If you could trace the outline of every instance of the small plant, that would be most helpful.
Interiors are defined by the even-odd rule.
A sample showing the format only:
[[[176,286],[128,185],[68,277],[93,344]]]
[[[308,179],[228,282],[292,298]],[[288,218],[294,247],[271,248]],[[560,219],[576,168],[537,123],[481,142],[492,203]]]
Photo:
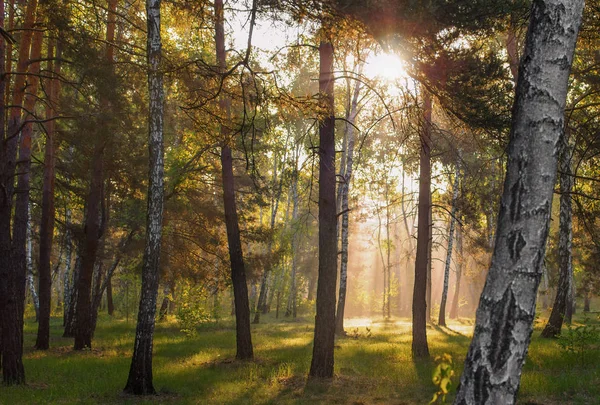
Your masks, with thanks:
[[[184,288],[180,300],[176,316],[181,332],[185,333],[187,337],[195,336],[197,327],[210,320],[210,314],[202,303],[203,300],[198,300],[199,292],[196,288]]]
[[[593,348],[593,344],[598,340],[598,328],[599,327],[586,324],[574,327],[568,324],[566,332],[561,334],[558,339],[558,343],[562,349],[580,359],[581,365],[583,366],[585,362],[586,353]],[[586,318],[583,323],[587,323],[588,319]]]
[[[437,404],[439,399],[442,403],[445,403],[447,395],[449,391],[449,387],[452,383],[452,379],[455,373],[453,367],[452,355],[445,353],[443,355],[434,357],[437,364],[432,375],[432,382],[439,390],[434,394],[432,399],[428,404]]]
[[[370,328],[366,327],[366,331],[364,334],[364,335],[359,332],[359,328],[358,327],[354,329],[351,332],[347,333],[347,336],[354,339],[358,339],[362,337],[369,338],[372,336]]]

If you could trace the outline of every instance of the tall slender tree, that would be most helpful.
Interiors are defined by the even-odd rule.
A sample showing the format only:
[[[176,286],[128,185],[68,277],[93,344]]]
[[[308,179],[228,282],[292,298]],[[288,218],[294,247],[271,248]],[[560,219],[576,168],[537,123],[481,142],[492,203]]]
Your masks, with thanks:
[[[349,198],[350,184],[352,180],[352,175],[354,160],[355,134],[354,126],[358,113],[358,100],[360,93],[361,85],[361,81],[356,81],[354,89],[346,125],[346,145],[345,160],[346,166],[343,172],[341,187],[341,213],[342,217],[341,230],[341,241],[342,247],[341,252],[340,279],[337,308],[336,317],[336,328],[335,332],[338,334],[344,334],[344,317],[347,288],[347,280],[348,276],[347,272],[349,252]]]
[[[494,251],[485,286],[479,304],[474,335],[468,352],[455,403],[460,404],[515,404],[520,383],[520,377],[533,329],[537,288],[540,282],[551,213],[552,197],[557,172],[558,148],[564,125],[564,113],[570,69],[582,16],[584,0],[535,0],[532,5],[524,54],[519,69],[508,154],[507,170],[501,202]]]
[[[221,153],[222,177],[224,208],[231,269],[231,277],[233,286],[236,322],[236,343],[237,347],[236,358],[241,359],[253,359],[253,351],[250,326],[250,310],[244,263],[235,197],[235,192],[232,153],[232,146],[233,140],[231,126],[231,98],[225,94],[220,94],[220,109],[224,117],[221,126],[221,134],[222,138]],[[215,12],[215,39],[217,60],[220,72],[224,75],[227,69],[224,27],[224,13],[222,0],[215,0],[214,4]]]
[[[146,0],[147,38],[146,49],[148,68],[148,83],[149,101],[148,120],[149,174],[146,221],[146,238],[142,269],[142,284],[133,355],[128,378],[124,391],[136,395],[147,395],[156,394],[153,384],[152,363],[153,335],[154,331],[159,278],[160,258],[163,218],[164,196],[164,148],[163,133],[164,101],[163,74],[161,68],[162,53],[160,0]]]
[[[75,322],[75,329],[74,350],[80,350],[87,348],[91,348],[93,332],[91,310],[92,312],[91,295],[93,274],[96,263],[99,244],[105,225],[102,220],[101,210],[105,172],[104,161],[108,136],[95,136],[94,140],[93,153],[91,167],[91,177],[88,195],[86,201],[86,209],[84,230],[85,234],[83,243],[81,259],[81,266],[78,273],[75,312],[74,316]],[[114,63],[114,48],[113,44],[115,36],[117,0],[108,0],[105,60],[108,66],[112,67]],[[100,102],[103,112],[102,123],[107,124],[110,119],[110,104],[105,94],[101,93]],[[102,129],[106,130],[106,125]]]
[[[568,130],[561,138],[561,143],[559,163],[560,172],[559,179],[560,200],[559,223],[559,242],[558,246],[559,264],[560,273],[554,302],[550,316],[547,323],[542,331],[541,336],[547,338],[553,338],[560,334],[562,326],[564,321],[570,324],[572,311],[573,296],[572,292],[573,286],[572,245],[573,232],[572,225],[572,196],[573,180],[571,167],[572,149],[569,144]]]
[[[26,234],[28,219],[28,207],[22,204],[25,199],[21,199],[17,218],[17,209],[11,231],[11,221],[13,209],[14,187],[18,145],[24,148],[18,155],[26,157],[31,146],[31,138],[22,138],[21,133],[22,125],[23,101],[25,96],[26,74],[30,65],[30,53],[38,0],[29,0],[27,4],[19,46],[19,53],[11,106],[6,133],[1,127],[0,187],[2,191],[0,195],[0,281],[0,319],[3,383],[8,384],[25,384],[25,373],[22,360],[23,348],[23,318],[26,278],[26,261],[25,254]],[[0,80],[5,81],[5,75]]]
[[[337,246],[336,229],[337,223],[335,189],[336,183],[335,148],[334,81],[333,67],[334,51],[332,43],[324,37],[329,33],[323,28],[323,37],[319,47],[320,64],[319,83],[320,99],[324,113],[320,121],[319,135],[320,139],[319,152],[319,257],[315,326],[313,352],[309,377],[328,378],[333,377],[334,361],[335,316],[337,265]]]
[[[58,78],[61,69],[60,56],[60,46],[56,50],[56,63],[54,63],[55,50],[54,39],[50,38],[48,42],[48,71],[53,76],[47,81],[46,90],[48,98],[46,109],[46,117],[47,121],[45,125],[46,140],[45,144],[42,198],[42,215],[40,228],[39,271],[40,316],[35,347],[39,350],[45,350],[49,348],[49,325],[51,306],[51,289],[52,285],[51,268],[51,254],[54,230],[55,211],[54,202],[55,162],[55,109],[60,87]]]
[[[415,263],[415,275],[412,310],[413,317],[412,340],[412,355],[416,358],[424,358],[429,357],[429,352],[426,329],[427,321],[427,304],[426,300],[430,243],[431,179],[431,132],[432,102],[431,95],[425,90],[423,94],[423,117],[422,128],[420,132],[420,162],[418,208],[418,224],[417,249]]]
[[[446,326],[446,305],[448,293],[450,272],[450,268],[452,257],[456,219],[460,174],[460,154],[455,165],[454,181],[453,184],[452,205],[450,219],[450,227],[448,237],[447,253],[444,272],[443,290],[442,293],[438,323],[441,326]]]

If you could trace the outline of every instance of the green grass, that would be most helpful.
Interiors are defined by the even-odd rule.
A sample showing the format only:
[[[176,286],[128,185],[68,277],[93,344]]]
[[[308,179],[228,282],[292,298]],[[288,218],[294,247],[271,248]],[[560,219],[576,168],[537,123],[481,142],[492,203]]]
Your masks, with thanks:
[[[436,390],[430,379],[435,362],[413,362],[410,353],[410,324],[408,319],[399,319],[392,322],[372,322],[365,320],[349,320],[347,330],[358,333],[357,338],[345,338],[336,340],[335,379],[326,383],[307,382],[306,377],[310,365],[313,327],[309,322],[277,321],[269,316],[263,316],[263,324],[252,326],[256,360],[252,362],[235,362],[235,340],[233,324],[207,325],[199,329],[196,336],[189,338],[179,331],[176,322],[158,323],[155,336],[154,383],[160,395],[141,399],[122,395],[129,367],[135,323],[101,317],[91,351],[73,352],[71,339],[61,338],[62,330],[59,319],[53,319],[51,326],[51,349],[45,353],[32,350],[37,325],[28,319],[25,329],[25,363],[28,385],[21,387],[0,387],[0,404],[137,404],[152,403],[187,404],[426,404]],[[577,358],[563,351],[555,341],[538,338],[542,322],[538,322],[523,374],[519,399],[522,404],[600,404],[600,352],[597,347],[587,353],[585,366],[581,366]],[[472,331],[472,320],[461,323],[451,323],[448,328],[429,327],[428,333],[432,357],[447,352],[454,357],[456,374],[460,374]],[[597,314],[593,314],[592,322],[600,323]],[[365,326],[372,330],[369,338]]]

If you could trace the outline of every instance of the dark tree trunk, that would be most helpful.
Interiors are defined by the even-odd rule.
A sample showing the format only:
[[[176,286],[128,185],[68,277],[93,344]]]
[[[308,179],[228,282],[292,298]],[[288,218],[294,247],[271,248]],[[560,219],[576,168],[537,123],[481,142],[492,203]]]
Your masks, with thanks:
[[[99,213],[102,196],[103,174],[104,143],[101,139],[97,139],[94,151],[92,166],[92,177],[86,206],[85,230],[80,267],[76,287],[76,295],[74,321],[75,331],[74,350],[81,350],[85,348],[91,348],[92,333],[91,304],[91,293],[92,281],[101,231],[100,217]]]
[[[51,256],[54,228],[55,213],[54,200],[55,166],[55,124],[52,119],[55,115],[54,107],[58,96],[59,87],[57,78],[51,78],[46,87],[48,102],[46,109],[46,118],[51,120],[45,124],[46,134],[42,196],[42,215],[40,229],[39,284],[40,316],[35,347],[39,350],[47,350],[49,346],[49,326],[51,307],[51,288],[52,284],[51,269]],[[53,62],[54,52],[53,40],[49,40],[48,47],[48,71],[57,76],[60,74],[60,63],[58,58],[55,67]],[[57,58],[61,52],[57,50]]]
[[[558,247],[560,270],[559,278],[556,295],[550,317],[541,334],[542,337],[549,338],[554,338],[560,334],[563,322],[571,323],[573,295],[572,293],[573,281],[572,254],[572,204],[571,195],[573,184],[573,180],[571,170],[571,149],[569,145],[569,140],[565,133],[562,137],[560,144],[561,148],[559,160],[560,170],[559,178],[560,180],[559,190],[560,188],[559,235],[559,243]]]
[[[454,236],[456,221],[457,205],[460,175],[460,156],[459,154],[455,167],[455,175],[453,187],[452,204],[451,210],[450,225],[448,240],[447,254],[445,266],[443,286],[438,323],[441,326],[446,326],[446,305],[448,293],[450,272],[450,267],[452,259]]]
[[[23,317],[26,277],[25,247],[28,207],[21,204],[28,199],[21,198],[18,211],[15,206],[15,215],[13,236],[11,241],[11,220],[13,203],[15,173],[17,162],[17,149],[21,124],[21,108],[25,94],[26,76],[30,59],[30,50],[37,5],[37,0],[30,0],[27,4],[26,14],[23,25],[24,29],[20,39],[17,72],[15,79],[11,110],[6,134],[2,129],[0,169],[0,232],[0,309],[0,328],[2,335],[2,362],[3,384],[25,384],[25,374],[22,360],[23,346]],[[20,156],[29,159],[31,139],[21,136],[21,147]],[[23,177],[30,174],[25,172],[19,179],[22,187]],[[27,194],[30,185],[26,184]],[[1,81],[6,80],[3,75]]]
[[[2,332],[4,311],[1,309],[5,307],[9,292],[7,289],[7,268],[6,270],[8,256],[10,249],[10,218],[0,219],[0,281],[0,314],[0,370],[2,367],[2,355],[3,351],[2,342]],[[6,104],[5,91],[8,86],[6,86],[5,64],[6,60],[6,42],[4,38],[0,38],[0,187],[4,187],[5,175],[4,177],[5,163],[5,124]],[[6,27],[5,23],[4,14],[5,9],[4,2],[0,2],[0,26]],[[6,203],[5,196],[0,196],[0,216],[9,215],[6,211],[4,207]]]
[[[336,208],[335,138],[334,91],[333,61],[334,51],[333,44],[322,39],[319,48],[320,63],[319,86],[321,98],[321,107],[329,114],[320,122],[319,169],[319,259],[316,310],[313,353],[309,377],[328,378],[333,377],[334,363],[334,351],[337,263],[337,250],[336,227],[337,223]]]
[[[108,286],[110,285],[110,281],[115,271],[119,265],[123,255],[127,247],[137,231],[136,227],[129,232],[127,237],[120,242],[119,248],[113,262],[107,271],[104,279],[98,278],[97,283],[96,291],[93,297],[92,304],[92,320],[91,324],[92,330],[92,337],[95,332],[98,313],[104,292],[108,290]]]
[[[147,28],[147,50],[148,74],[149,108],[148,118],[149,126],[149,175],[146,224],[146,241],[143,259],[141,295],[137,323],[133,355],[125,392],[136,395],[151,395],[156,393],[153,385],[152,362],[153,336],[155,325],[156,306],[159,282],[159,273],[164,197],[164,154],[163,131],[164,101],[163,78],[160,68],[161,62],[161,49],[160,0],[146,0]]]
[[[221,126],[221,132],[223,145],[221,151],[222,176],[224,207],[231,268],[231,277],[233,286],[236,322],[236,343],[237,347],[236,358],[241,359],[253,359],[253,351],[250,326],[250,311],[246,278],[235,197],[234,176],[233,172],[232,151],[229,145],[231,134],[229,126],[231,120],[230,116],[231,100],[227,95],[221,95],[220,106],[225,118]],[[215,28],[216,54],[221,72],[226,72],[226,61],[224,29],[223,0],[214,0],[216,21]]]
[[[412,338],[412,355],[416,358],[429,358],[429,353],[426,330],[427,320],[427,305],[426,298],[427,292],[428,268],[430,245],[431,193],[430,189],[431,183],[431,124],[432,102],[429,92],[423,91],[423,126],[420,136],[421,143],[420,156],[419,190],[418,203],[418,224],[417,249],[415,263],[415,275],[412,310],[413,319]]]
[[[96,136],[92,162],[92,170],[89,194],[86,202],[85,239],[77,287],[77,297],[75,315],[75,350],[81,350],[85,348],[91,348],[91,342],[93,335],[93,324],[91,287],[98,249],[104,226],[101,222],[100,211],[103,197],[104,175],[104,157],[106,145],[105,136]],[[117,0],[109,0],[107,12],[106,51],[105,57],[107,65],[111,66],[114,62],[114,49],[112,45],[115,37],[116,13]],[[100,102],[104,113],[108,113],[110,103],[105,99],[101,97]]]
[[[468,352],[455,403],[460,404],[515,404],[520,383],[520,377],[532,333],[537,289],[540,282],[551,213],[552,198],[556,175],[559,142],[564,126],[564,110],[570,71],[584,0],[535,0],[533,4],[524,55],[519,70],[510,139],[507,151],[508,162],[498,221],[495,247],[486,283],[479,304],[474,335]]]

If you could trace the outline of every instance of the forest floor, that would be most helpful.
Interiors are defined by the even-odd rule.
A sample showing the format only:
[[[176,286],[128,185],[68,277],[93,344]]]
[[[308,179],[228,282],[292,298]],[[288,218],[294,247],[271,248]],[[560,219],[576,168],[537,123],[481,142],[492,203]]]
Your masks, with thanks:
[[[148,403],[187,404],[427,404],[437,390],[431,379],[435,361],[413,362],[410,351],[410,319],[394,319],[390,321],[373,321],[365,319],[352,319],[347,322],[348,337],[336,339],[335,356],[335,378],[325,383],[307,382],[306,378],[311,359],[313,325],[307,320],[276,319],[267,314],[260,325],[252,325],[255,362],[235,361],[235,335],[232,321],[203,325],[192,338],[182,333],[175,321],[158,323],[156,330],[154,353],[154,383],[159,395],[141,399],[122,395],[130,363],[135,326],[135,322],[100,317],[92,350],[78,352],[72,351],[72,339],[63,339],[60,319],[51,319],[51,349],[45,352],[33,351],[37,325],[30,319],[25,322],[25,364],[28,385],[20,387],[0,387],[0,404],[144,404]],[[545,319],[538,319],[523,374],[519,398],[519,404],[600,404],[600,350],[597,344],[586,348],[582,356],[563,350],[557,340],[540,339],[539,335]],[[453,357],[456,376],[446,403],[451,403],[472,333],[472,320],[450,323],[448,328],[428,326],[428,336],[432,357],[447,353]],[[600,314],[591,312],[586,323],[600,325]],[[575,327],[583,321],[583,315],[576,315]]]

